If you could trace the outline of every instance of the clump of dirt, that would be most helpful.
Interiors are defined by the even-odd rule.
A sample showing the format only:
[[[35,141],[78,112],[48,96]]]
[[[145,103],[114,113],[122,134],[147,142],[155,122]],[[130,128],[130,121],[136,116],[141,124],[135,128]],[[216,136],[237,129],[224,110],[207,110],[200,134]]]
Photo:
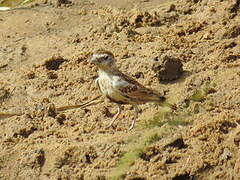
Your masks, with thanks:
[[[235,38],[239,36],[240,34],[240,26],[238,25],[234,25],[236,26],[231,27],[228,31],[224,33],[223,38],[230,39],[231,38]]]
[[[56,0],[55,5],[57,7],[59,7],[63,5],[69,4],[73,3],[71,1],[67,0]]]
[[[6,89],[0,89],[0,102],[4,101],[5,98],[6,100],[7,96],[8,98],[10,94],[8,90]]]
[[[154,59],[156,62],[153,66],[152,68],[158,78],[160,82],[163,81],[170,81],[178,79],[182,75],[183,71],[183,64],[182,64],[180,59],[173,57],[172,57],[168,55],[164,54],[160,57],[155,57]]]
[[[72,1],[66,0],[45,0],[44,3],[44,4],[48,4],[52,5],[57,8],[62,7],[68,7],[72,5]]]
[[[154,0],[150,1],[125,0],[121,1],[103,1],[97,0],[93,2],[76,0],[69,5],[67,1],[54,1],[38,0],[23,8],[1,12],[0,47],[0,179],[159,179],[239,179],[239,138],[240,75],[239,0],[219,1],[197,0],[165,1]],[[90,54],[100,47],[110,51],[116,56],[117,65],[122,72],[131,76],[145,86],[165,94],[167,100],[160,105],[146,104],[140,106],[141,110],[136,126],[132,131],[127,131],[134,114],[131,106],[125,105],[113,128],[105,129],[117,111],[116,105],[100,99],[90,106],[80,106],[99,96],[100,92],[95,83],[97,76],[97,68],[88,61]],[[59,6],[52,5],[56,2],[60,2]]]
[[[47,60],[46,59],[44,66],[45,64],[46,69],[51,70],[55,70],[55,71],[59,69],[59,67],[62,63],[66,61],[64,58],[60,57],[55,57],[55,56],[51,58]]]

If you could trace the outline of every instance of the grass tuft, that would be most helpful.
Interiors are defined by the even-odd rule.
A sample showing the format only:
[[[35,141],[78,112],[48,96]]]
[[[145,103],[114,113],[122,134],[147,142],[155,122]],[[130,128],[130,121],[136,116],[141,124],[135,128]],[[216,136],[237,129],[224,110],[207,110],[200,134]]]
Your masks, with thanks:
[[[24,5],[32,2],[36,0],[25,0],[20,4]]]
[[[150,136],[146,139],[145,144],[148,145],[152,144],[160,140],[161,138],[162,140],[162,135],[161,137],[158,133],[154,133],[154,134]]]
[[[120,180],[125,178],[127,172],[130,168],[144,153],[149,145],[150,145],[157,142],[164,137],[171,133],[173,129],[171,126],[163,126],[161,127],[156,127],[149,129],[142,130],[140,135],[136,136],[132,136],[128,142],[128,146],[126,151],[120,159],[116,166],[116,167],[111,174],[111,179],[114,180]]]
[[[36,0],[0,0],[0,11],[8,10],[12,8],[20,5],[24,5],[35,1]]]
[[[125,174],[131,165],[133,165],[136,159],[138,159],[142,153],[142,149],[140,148],[141,149],[136,149],[133,151],[125,153],[119,161],[117,165],[116,169],[112,177],[113,180],[116,180],[123,179]]]
[[[215,89],[207,86],[208,87],[204,87],[206,88],[196,90],[190,98],[190,100],[197,102],[200,102],[206,99],[204,98],[210,93],[216,92],[215,91]]]

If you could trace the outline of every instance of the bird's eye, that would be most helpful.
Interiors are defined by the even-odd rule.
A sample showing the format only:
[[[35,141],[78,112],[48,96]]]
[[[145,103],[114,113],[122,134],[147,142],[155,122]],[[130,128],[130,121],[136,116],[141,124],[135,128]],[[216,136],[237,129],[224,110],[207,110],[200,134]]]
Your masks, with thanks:
[[[108,56],[104,56],[103,59],[106,60],[108,59]]]

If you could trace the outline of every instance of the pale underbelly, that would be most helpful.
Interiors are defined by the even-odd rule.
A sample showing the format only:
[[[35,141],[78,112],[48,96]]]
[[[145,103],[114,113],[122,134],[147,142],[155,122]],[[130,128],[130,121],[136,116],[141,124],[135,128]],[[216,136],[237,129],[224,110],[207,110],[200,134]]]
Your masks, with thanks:
[[[111,100],[111,101],[122,104],[131,104],[130,99],[126,97],[124,97],[118,89],[115,89],[111,83],[111,81],[107,81],[103,79],[99,79],[99,86],[100,90],[104,96],[105,96]]]

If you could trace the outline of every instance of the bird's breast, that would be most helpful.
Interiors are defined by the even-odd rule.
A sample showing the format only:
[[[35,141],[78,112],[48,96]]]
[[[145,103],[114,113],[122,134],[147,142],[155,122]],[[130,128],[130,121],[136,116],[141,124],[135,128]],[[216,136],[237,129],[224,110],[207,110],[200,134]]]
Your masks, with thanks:
[[[104,96],[108,97],[110,100],[114,102],[123,104],[124,103],[128,103],[128,99],[127,99],[121,95],[118,88],[117,88],[120,82],[118,77],[116,76],[111,76],[105,73],[100,73],[102,74],[99,74],[98,82],[100,90]]]

